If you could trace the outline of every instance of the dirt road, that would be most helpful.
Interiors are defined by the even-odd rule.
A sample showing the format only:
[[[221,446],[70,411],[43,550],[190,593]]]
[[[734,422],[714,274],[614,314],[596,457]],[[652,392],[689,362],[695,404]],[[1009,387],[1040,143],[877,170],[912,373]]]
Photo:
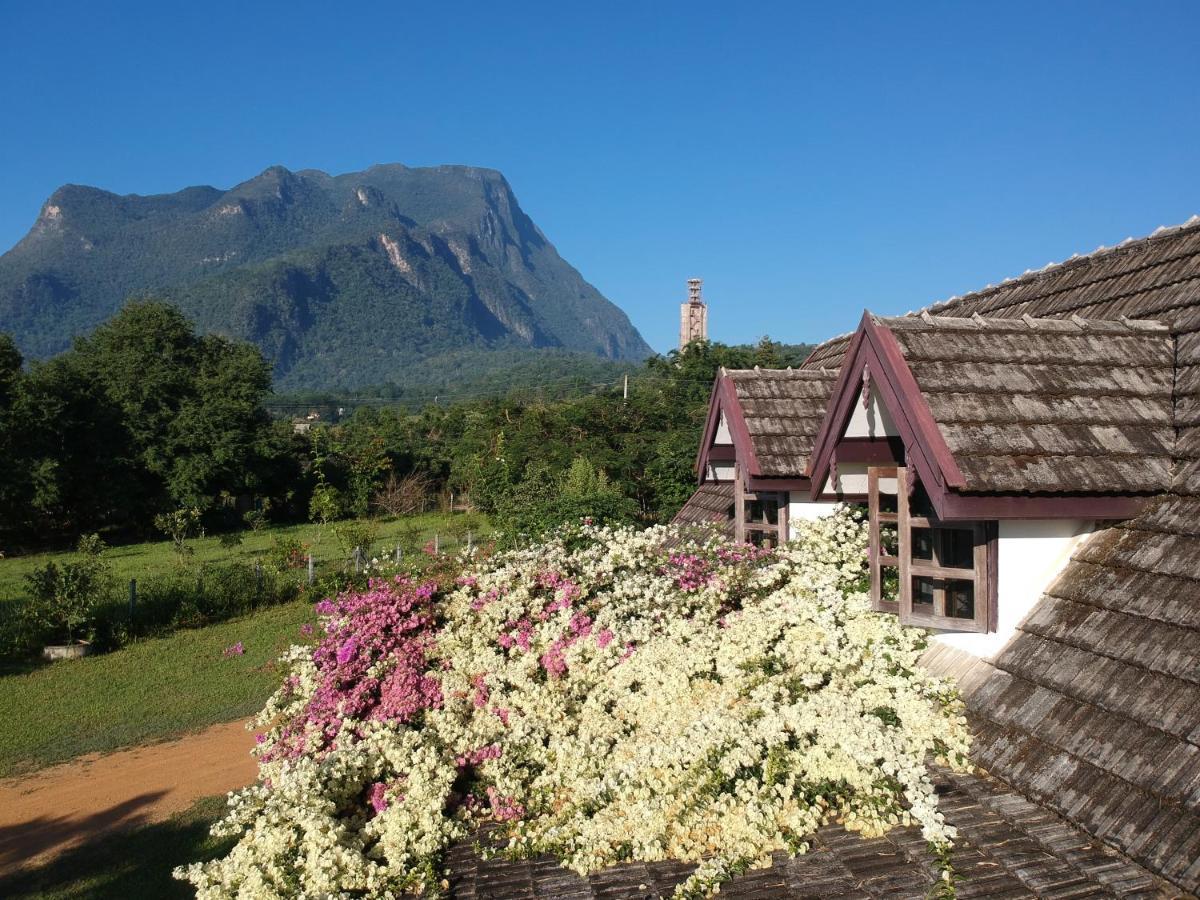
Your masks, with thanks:
[[[222,724],[176,740],[101,755],[93,754],[24,777],[0,781],[0,874],[46,858],[110,832],[162,820],[190,807],[198,798],[224,793],[252,782],[257,770],[250,752],[255,740],[242,721]]]

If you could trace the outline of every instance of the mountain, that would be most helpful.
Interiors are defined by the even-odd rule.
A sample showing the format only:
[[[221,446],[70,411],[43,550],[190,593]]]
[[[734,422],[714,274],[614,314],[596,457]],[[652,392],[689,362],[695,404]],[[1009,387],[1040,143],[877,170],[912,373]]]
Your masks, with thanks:
[[[119,196],[93,187],[66,185],[52,194],[29,233],[0,259],[0,331],[10,332],[28,357],[49,357],[114,313],[129,296],[162,298],[176,303],[202,330],[254,341],[273,360],[279,389],[351,388],[367,383],[402,382],[425,363],[451,352],[486,359],[487,352],[552,348],[620,360],[639,360],[652,352],[625,315],[562,258],[520,206],[505,178],[498,171],[458,166],[411,168],[394,163],[336,177],[314,169],[295,172],[276,166],[227,191],[201,186],[156,196]]]

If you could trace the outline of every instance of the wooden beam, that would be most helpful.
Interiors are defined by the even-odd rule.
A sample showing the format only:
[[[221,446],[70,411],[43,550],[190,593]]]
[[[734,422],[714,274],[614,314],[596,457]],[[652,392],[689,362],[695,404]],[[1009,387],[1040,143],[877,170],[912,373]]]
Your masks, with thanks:
[[[849,438],[843,437],[834,450],[834,458],[839,465],[843,463],[865,463],[871,465],[885,465],[902,464],[904,460],[904,442],[898,437],[874,438]]]

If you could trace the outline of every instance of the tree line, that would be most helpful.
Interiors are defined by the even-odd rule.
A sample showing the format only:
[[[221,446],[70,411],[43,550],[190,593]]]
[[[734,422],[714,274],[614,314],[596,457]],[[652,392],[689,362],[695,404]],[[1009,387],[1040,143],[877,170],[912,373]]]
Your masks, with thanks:
[[[74,542],[79,535],[98,532],[111,542],[154,535],[156,518],[183,509],[194,510],[206,530],[226,531],[264,522],[320,521],[396,511],[388,501],[407,488],[434,495],[455,492],[509,531],[534,533],[580,514],[645,525],[670,518],[694,488],[693,460],[716,368],[799,364],[809,348],[763,340],[751,347],[704,343],[650,359],[631,381],[628,398],[618,387],[564,399],[484,398],[410,412],[402,408],[359,408],[349,419],[296,434],[289,421],[270,418],[271,366],[254,345],[199,333],[177,309],[157,301],[135,301],[62,355],[26,365],[11,338],[0,334],[0,453],[8,464],[0,469],[0,548],[9,552]]]

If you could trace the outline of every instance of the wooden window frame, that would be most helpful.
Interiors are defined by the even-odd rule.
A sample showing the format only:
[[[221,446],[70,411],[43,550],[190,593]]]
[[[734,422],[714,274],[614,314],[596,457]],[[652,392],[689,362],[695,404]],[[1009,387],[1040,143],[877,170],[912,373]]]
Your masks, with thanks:
[[[878,610],[897,614],[903,624],[950,631],[985,633],[997,630],[997,525],[995,521],[971,522],[944,522],[934,517],[912,516],[909,511],[909,471],[903,466],[868,467],[869,559],[872,606]],[[971,530],[973,537],[973,565],[970,569],[940,566],[935,548],[933,561],[914,560],[912,556],[912,528]],[[973,587],[974,617],[969,619],[945,615],[945,591],[935,591],[933,613],[913,612],[913,577],[921,577],[972,581]],[[887,478],[895,478],[897,486],[897,512],[881,512],[879,482]],[[882,597],[882,567],[895,567],[900,575],[898,600],[892,601]],[[884,555],[881,540],[881,524],[896,524],[898,556]]]
[[[749,532],[775,534],[775,547],[780,546],[788,540],[788,509],[789,493],[785,491],[752,491],[746,490],[740,471],[735,471],[735,537],[738,542],[749,543]],[[768,495],[776,497],[778,503],[776,524],[772,525],[762,522],[749,521],[746,517],[746,505]]]

